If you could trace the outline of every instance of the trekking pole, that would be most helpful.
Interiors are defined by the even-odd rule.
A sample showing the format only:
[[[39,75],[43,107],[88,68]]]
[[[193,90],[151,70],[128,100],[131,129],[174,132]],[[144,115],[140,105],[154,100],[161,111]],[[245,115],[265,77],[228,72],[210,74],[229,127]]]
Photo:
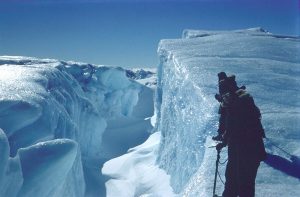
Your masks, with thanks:
[[[218,196],[215,194],[216,186],[217,176],[218,172],[218,168],[220,157],[220,150],[217,150],[217,154],[216,167],[214,181],[213,193],[213,197],[214,197]]]
[[[300,158],[296,156],[291,154],[285,150],[274,143],[270,138],[266,138],[272,146],[276,147],[278,149],[287,155],[288,155],[291,161],[299,165],[300,165]]]
[[[287,155],[291,157],[292,155],[282,148],[276,145],[273,141],[274,140],[270,140],[272,139],[266,137],[266,138],[272,146],[273,146],[280,150]]]

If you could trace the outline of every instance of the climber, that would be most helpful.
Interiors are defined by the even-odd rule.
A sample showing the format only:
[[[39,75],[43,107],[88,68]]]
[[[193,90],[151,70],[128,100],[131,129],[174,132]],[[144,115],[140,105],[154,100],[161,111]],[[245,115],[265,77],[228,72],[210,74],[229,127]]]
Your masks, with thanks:
[[[223,128],[223,141],[215,146],[218,151],[227,145],[228,145],[228,162],[226,167],[225,178],[226,178],[224,191],[222,197],[254,197],[255,193],[255,179],[260,162],[266,158],[266,154],[263,141],[263,137],[265,137],[264,131],[261,122],[261,116],[260,111],[255,104],[252,96],[243,89],[238,87],[235,80],[235,76],[226,77],[226,76],[220,84],[219,82],[220,88],[224,93],[222,91],[222,98],[221,105],[223,109],[220,120],[220,127]]]
[[[218,130],[218,134],[217,136],[213,136],[212,139],[216,141],[222,141],[223,139],[223,135],[225,131],[224,124],[220,124],[226,120],[224,120],[225,116],[225,106],[223,106],[224,104],[222,101],[222,96],[224,96],[226,92],[225,87],[225,80],[227,77],[226,73],[225,72],[221,72],[219,73],[218,74],[218,81],[219,93],[217,94],[215,94],[215,98],[220,104],[218,112],[220,114],[219,121]],[[247,88],[244,86],[242,86],[238,89],[242,89],[244,90]],[[235,76],[234,75],[228,78],[234,77],[234,81],[235,80]]]

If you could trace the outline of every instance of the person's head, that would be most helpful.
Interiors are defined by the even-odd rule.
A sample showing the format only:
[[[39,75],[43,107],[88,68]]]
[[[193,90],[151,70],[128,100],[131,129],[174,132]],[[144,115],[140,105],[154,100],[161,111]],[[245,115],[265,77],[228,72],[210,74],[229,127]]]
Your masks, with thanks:
[[[226,78],[219,81],[219,93],[221,96],[227,93],[228,92],[228,88],[226,82],[227,84]]]
[[[225,72],[222,72],[218,73],[218,79],[219,83],[220,81],[225,79],[226,77],[227,79],[227,76]]]
[[[220,95],[223,95],[227,93],[233,93],[238,90],[238,88],[237,84],[235,80],[235,75],[233,75],[227,76],[225,72],[220,72],[219,74],[218,72],[219,84],[219,91]]]
[[[226,78],[226,84],[227,90],[229,93],[233,93],[237,91],[239,89],[236,82],[235,77],[235,75],[232,75]]]
[[[222,95],[225,93],[226,93],[225,80],[227,77],[226,73],[224,72],[219,72],[218,75],[219,91],[219,94]]]

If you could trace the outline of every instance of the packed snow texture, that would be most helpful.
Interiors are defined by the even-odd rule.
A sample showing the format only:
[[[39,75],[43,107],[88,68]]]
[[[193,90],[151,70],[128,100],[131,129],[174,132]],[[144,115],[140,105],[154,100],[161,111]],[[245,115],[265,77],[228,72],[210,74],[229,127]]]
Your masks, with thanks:
[[[228,74],[235,74],[239,86],[245,85],[248,91],[254,98],[257,105],[261,110],[263,123],[267,137],[266,146],[269,156],[266,161],[262,162],[258,172],[256,196],[300,196],[299,172],[300,168],[298,161],[300,156],[300,135],[299,131],[300,107],[300,39],[297,37],[274,35],[260,28],[234,31],[215,31],[185,30],[182,39],[161,40],[158,51],[160,59],[158,74],[156,103],[157,113],[157,130],[161,132],[161,141],[158,156],[158,165],[171,176],[171,185],[175,192],[184,196],[199,196],[204,197],[212,195],[212,191],[216,154],[216,150],[208,148],[211,136],[216,134],[218,121],[218,103],[213,97],[218,90],[217,83],[217,73],[224,71]],[[218,180],[218,193],[221,194],[223,187],[222,183]],[[220,169],[221,175],[224,170],[224,164]],[[288,153],[282,151],[274,146],[280,147]],[[226,159],[224,152],[221,159]]]
[[[101,165],[108,160],[126,153],[128,149],[140,144],[146,140],[153,129],[150,118],[153,114],[153,90],[127,77],[124,69],[116,67],[97,66],[89,64],[23,57],[0,56],[0,129],[0,184],[0,196],[95,196],[100,195],[105,196],[104,182],[105,178],[101,175]]]
[[[160,132],[156,132],[150,136],[145,143],[129,150],[128,153],[117,158],[111,160],[105,163],[102,169],[103,174],[108,176],[110,179],[106,183],[107,193],[107,197],[126,196],[174,196],[173,190],[170,186],[170,177],[161,169],[155,164],[160,140]]]

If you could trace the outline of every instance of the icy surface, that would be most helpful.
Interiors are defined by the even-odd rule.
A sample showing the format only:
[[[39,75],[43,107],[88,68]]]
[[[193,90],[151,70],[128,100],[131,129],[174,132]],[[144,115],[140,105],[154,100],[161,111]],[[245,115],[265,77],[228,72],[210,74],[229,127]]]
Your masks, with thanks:
[[[117,158],[111,160],[105,163],[102,169],[103,174],[108,176],[110,180],[106,182],[107,193],[107,197],[124,196],[173,196],[174,194],[169,182],[170,178],[166,173],[155,164],[160,138],[160,132],[155,132],[157,133],[152,134],[146,142],[141,145],[129,150],[128,153]]]
[[[0,56],[0,196],[79,196],[129,196],[199,196],[204,197],[212,195],[216,153],[214,149],[208,147],[213,144],[210,137],[216,134],[218,118],[218,102],[213,98],[217,90],[217,73],[221,71],[237,75],[238,85],[245,85],[261,110],[267,137],[266,145],[269,156],[266,161],[262,162],[258,172],[256,192],[257,196],[300,196],[300,136],[299,132],[300,94],[300,40],[296,37],[275,35],[260,28],[253,28],[248,30],[219,31],[185,30],[182,39],[162,40],[159,45],[160,64],[157,71],[157,81],[155,71],[144,69],[125,70],[117,67],[96,66],[91,64],[25,57]],[[156,111],[153,117],[153,89],[158,85],[155,99]],[[217,191],[220,195],[224,187],[218,179]],[[225,165],[221,165],[219,169],[223,180]],[[227,159],[225,148],[221,156],[221,162]]]
[[[35,145],[25,148],[21,148],[18,152],[22,168],[23,175],[24,181],[21,189],[19,192],[18,196],[61,196],[66,189],[65,188],[61,188],[69,173],[75,161],[78,149],[77,143],[71,140],[58,139],[45,142],[41,142]],[[72,180],[70,185],[74,187],[73,189],[78,191],[73,193],[73,196],[82,196],[84,193],[84,187],[82,190],[82,185],[84,185],[84,180],[81,180],[80,184],[75,185],[77,180]]]
[[[12,196],[12,197],[16,196],[22,185],[23,181],[22,172],[19,158],[18,157],[14,158],[10,158],[9,155],[9,145],[8,140],[4,132],[0,129],[0,160],[0,196]]]
[[[116,67],[97,66],[78,62],[68,62],[49,59],[39,59],[28,57],[6,56],[0,56],[0,126],[1,130],[0,137],[0,196],[105,196],[104,179],[100,170],[104,162],[112,158],[126,153],[128,149],[140,144],[147,139],[153,128],[149,117],[153,116],[153,90],[127,77],[124,69]],[[143,75],[138,79],[143,79],[148,76]]]
[[[204,197],[212,195],[212,190],[216,153],[205,145],[210,136],[216,134],[218,118],[217,110],[219,105],[213,96],[217,91],[217,72],[224,71],[229,74],[236,74],[238,85],[246,85],[247,89],[261,110],[267,137],[266,146],[270,157],[265,163],[261,163],[257,179],[257,196],[300,196],[299,167],[290,157],[300,158],[300,136],[299,132],[300,106],[299,100],[300,96],[300,39],[295,37],[274,35],[260,28],[253,29],[232,31],[216,31],[186,30],[183,34],[184,39],[161,40],[158,51],[160,58],[160,64],[158,70],[158,88],[156,100],[157,114],[157,128],[162,135],[160,148],[158,154],[158,165],[171,176],[171,185],[175,192],[187,196],[199,196]],[[289,152],[290,156],[272,145],[276,145]],[[223,188],[222,183],[218,181],[219,195]],[[223,158],[226,159],[226,153]]]

